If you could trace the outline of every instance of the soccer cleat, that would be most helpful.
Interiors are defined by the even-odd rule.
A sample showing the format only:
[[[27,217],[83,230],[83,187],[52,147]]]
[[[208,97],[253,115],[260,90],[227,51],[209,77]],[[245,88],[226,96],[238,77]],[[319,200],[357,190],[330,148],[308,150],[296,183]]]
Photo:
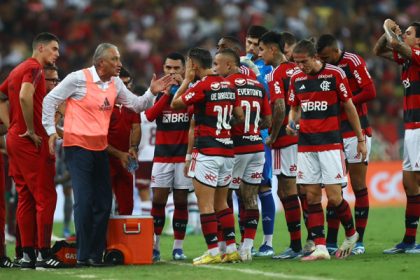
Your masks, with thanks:
[[[348,237],[346,237],[342,244],[335,254],[336,258],[341,259],[347,258],[351,253],[359,237],[359,235],[356,231],[352,236]]]
[[[0,267],[3,268],[10,268],[14,267],[13,262],[10,260],[11,259],[5,256],[4,256],[0,258]]]
[[[266,242],[259,248],[258,252],[256,252],[255,257],[261,257],[272,256],[274,255],[274,251],[272,247],[267,245]]]
[[[383,253],[386,254],[397,254],[404,253],[408,250],[412,249],[417,245],[414,243],[406,243],[402,242],[400,243],[399,243],[392,248],[384,250]]]
[[[253,247],[251,249],[251,255],[254,257],[257,253],[256,249]]]
[[[330,256],[334,256],[336,253],[338,249],[338,247],[336,243],[327,243],[326,246],[327,249],[330,255]]]
[[[324,260],[330,260],[331,257],[330,256],[325,246],[316,246],[315,250],[311,253],[308,255],[301,258],[301,261],[307,261]]]
[[[354,248],[353,249],[351,254],[354,255],[360,255],[365,253],[365,248],[363,243],[361,242],[357,242]]]
[[[306,242],[306,243],[303,249],[303,255],[306,256],[310,255],[314,250],[315,252],[316,247],[314,241],[309,239]]]
[[[241,248],[239,251],[239,256],[240,254],[241,261],[245,262],[252,261],[252,250],[250,247],[249,249],[245,248]]]
[[[17,267],[19,268],[21,267],[21,263],[22,259],[21,257],[19,258],[20,257],[15,257],[13,261],[13,267]]]
[[[35,261],[33,260],[29,260],[25,258],[22,258],[20,262],[20,268],[23,270],[31,269],[35,269]]]
[[[172,253],[173,260],[177,261],[178,260],[186,260],[187,258],[187,257],[183,252],[183,250],[178,248],[179,249],[174,249]]]
[[[301,251],[296,252],[291,248],[287,248],[285,251],[277,255],[272,256],[272,259],[284,260],[289,259],[297,259],[302,257],[303,256],[303,252]]]
[[[155,249],[153,249],[153,255],[152,259],[154,263],[155,262],[160,261],[160,251]]]
[[[220,254],[214,255],[216,256],[212,256],[207,252],[202,255],[203,256],[198,257],[193,260],[193,265],[199,265],[214,264],[221,263],[222,261]]]
[[[406,250],[405,253],[410,254],[420,254],[420,244],[415,245],[412,249],[410,249]]]
[[[225,254],[222,259],[222,263],[236,263],[241,262],[241,257],[237,250],[233,252]]]
[[[69,268],[73,267],[61,261],[54,258],[46,258],[48,259],[43,259],[41,260],[37,259],[35,266],[36,270],[54,269]]]

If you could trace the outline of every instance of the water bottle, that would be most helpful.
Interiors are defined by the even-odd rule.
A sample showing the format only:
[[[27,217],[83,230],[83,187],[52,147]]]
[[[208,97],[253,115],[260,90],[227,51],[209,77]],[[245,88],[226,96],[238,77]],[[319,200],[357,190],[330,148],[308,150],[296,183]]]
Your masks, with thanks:
[[[134,173],[139,167],[137,159],[132,157],[129,157],[129,160],[127,165],[127,169],[130,173]]]
[[[289,124],[290,128],[291,128],[296,131],[294,132],[297,133],[300,127],[300,125],[295,123],[295,122],[291,120],[290,122],[289,120]]]

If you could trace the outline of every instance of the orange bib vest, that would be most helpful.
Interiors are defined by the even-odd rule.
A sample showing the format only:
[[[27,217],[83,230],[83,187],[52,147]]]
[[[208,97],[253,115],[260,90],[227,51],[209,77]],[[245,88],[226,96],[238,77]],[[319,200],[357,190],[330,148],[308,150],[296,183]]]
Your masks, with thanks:
[[[114,81],[110,83],[106,90],[102,90],[98,85],[93,82],[93,78],[91,72],[87,69],[82,69],[86,79],[86,95],[80,100],[69,98],[66,105],[64,124],[64,129],[63,146],[78,146],[89,150],[98,151],[105,150],[108,144],[107,137],[112,110],[116,99],[117,93]]]

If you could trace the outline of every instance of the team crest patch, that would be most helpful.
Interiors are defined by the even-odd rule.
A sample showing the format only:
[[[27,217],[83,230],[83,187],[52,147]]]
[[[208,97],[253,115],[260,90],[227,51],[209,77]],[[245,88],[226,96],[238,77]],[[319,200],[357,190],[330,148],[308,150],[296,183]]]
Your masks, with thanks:
[[[211,89],[214,90],[218,90],[222,87],[221,86],[219,82],[213,82],[211,85]]]
[[[238,86],[244,86],[246,84],[246,80],[242,78],[239,78],[235,79],[235,84]]]

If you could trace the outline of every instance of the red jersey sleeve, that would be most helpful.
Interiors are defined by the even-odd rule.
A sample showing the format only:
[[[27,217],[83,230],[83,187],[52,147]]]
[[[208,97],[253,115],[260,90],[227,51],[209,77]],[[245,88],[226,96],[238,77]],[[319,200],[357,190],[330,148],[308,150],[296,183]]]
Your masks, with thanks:
[[[202,89],[202,84],[201,82],[196,84],[195,85],[187,90],[181,97],[183,102],[187,105],[191,105],[199,102],[203,100],[205,97],[204,93]]]
[[[340,72],[336,74],[336,78],[338,95],[340,101],[345,102],[352,97],[351,91],[348,80],[345,76],[344,72],[340,69]]]
[[[152,122],[160,115],[170,99],[170,96],[166,94],[163,94],[155,104],[144,112],[147,118],[150,122]]]
[[[268,98],[267,94],[264,94],[264,98],[263,100],[262,107],[261,111],[262,115],[267,116],[272,114],[271,107],[269,104]]]
[[[0,92],[1,92],[7,96],[8,96],[8,78],[6,78],[0,86]]]
[[[399,64],[404,64],[405,60],[399,56],[398,52],[394,51],[393,52],[393,57],[395,62]]]
[[[294,84],[295,79],[293,76],[290,81],[290,83],[288,93],[288,98],[287,103],[291,106],[298,106],[300,103],[298,98],[296,98],[295,93],[295,82]]]
[[[41,67],[31,67],[26,70],[22,78],[22,83],[26,83],[25,82],[33,84],[34,88],[35,86],[35,89],[42,80],[43,75],[43,71]]]
[[[412,47],[411,50],[412,48],[412,57],[411,59],[412,63],[420,66],[420,48],[416,48]]]
[[[285,87],[283,81],[280,76],[281,75],[277,75],[277,71],[273,73],[268,82],[268,85],[270,93],[270,98],[271,98],[270,102],[273,103],[278,99],[285,99]]]
[[[374,99],[376,96],[376,90],[372,79],[368,71],[365,61],[359,57],[361,62],[358,66],[352,65],[351,70],[361,90],[360,93],[352,97],[353,103],[358,104],[364,103]]]

